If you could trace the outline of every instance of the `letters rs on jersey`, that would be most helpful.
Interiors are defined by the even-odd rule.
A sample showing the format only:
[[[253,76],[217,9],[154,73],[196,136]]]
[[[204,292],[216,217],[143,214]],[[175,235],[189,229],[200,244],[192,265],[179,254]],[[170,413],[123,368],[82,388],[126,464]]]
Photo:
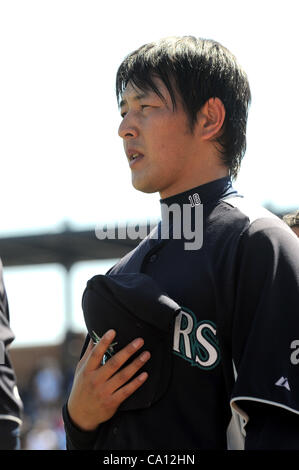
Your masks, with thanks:
[[[180,312],[175,321],[174,338],[173,349],[176,354],[186,360],[192,365],[199,367],[202,369],[210,369],[216,367],[220,359],[220,354],[218,342],[216,335],[216,325],[210,321],[197,321],[196,317],[192,311],[189,311],[185,308]]]

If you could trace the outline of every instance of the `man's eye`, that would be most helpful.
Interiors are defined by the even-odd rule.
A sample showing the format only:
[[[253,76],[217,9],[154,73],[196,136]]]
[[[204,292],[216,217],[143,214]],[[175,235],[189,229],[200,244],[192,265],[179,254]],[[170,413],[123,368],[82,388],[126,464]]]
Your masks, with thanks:
[[[143,104],[145,105],[140,105],[140,107],[142,110],[146,108],[151,107],[151,105]],[[124,118],[126,116],[127,112],[124,111],[120,113],[121,117]]]

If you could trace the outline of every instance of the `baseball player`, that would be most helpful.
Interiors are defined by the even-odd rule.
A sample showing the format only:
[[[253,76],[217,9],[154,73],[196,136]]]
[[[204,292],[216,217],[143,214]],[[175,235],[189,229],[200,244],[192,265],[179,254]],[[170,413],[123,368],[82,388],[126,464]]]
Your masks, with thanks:
[[[254,206],[233,188],[232,181],[237,175],[246,146],[246,123],[251,96],[247,76],[233,55],[218,42],[190,37],[173,37],[143,46],[126,57],[118,69],[116,87],[122,121],[119,128],[135,189],[148,193],[159,192],[161,200],[161,221],[153,232],[109,271],[105,279],[97,277],[89,282],[83,297],[83,309],[89,332],[75,374],[72,390],[63,410],[68,449],[299,449],[299,242],[292,230],[282,221],[268,211]],[[161,343],[161,338],[168,338],[165,328],[166,320],[173,341]],[[157,287],[150,287],[149,278]],[[125,336],[127,344],[121,344]]]

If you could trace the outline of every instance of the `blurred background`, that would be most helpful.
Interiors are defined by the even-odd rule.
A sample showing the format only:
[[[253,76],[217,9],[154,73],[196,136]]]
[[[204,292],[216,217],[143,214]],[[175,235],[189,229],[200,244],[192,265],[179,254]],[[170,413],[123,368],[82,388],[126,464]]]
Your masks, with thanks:
[[[299,105],[298,82],[298,20],[296,0],[250,2],[246,0],[215,0],[211,2],[200,0],[140,2],[136,0],[103,2],[95,0],[0,0],[0,140],[1,186],[0,253],[4,266],[4,279],[9,300],[11,325],[16,337],[11,349],[11,356],[18,379],[19,390],[25,406],[22,442],[22,449],[62,449],[66,447],[60,410],[71,385],[74,371],[85,337],[85,329],[81,307],[81,299],[87,280],[95,274],[105,273],[117,260],[135,246],[135,242],[127,240],[98,241],[95,234],[97,228],[109,224],[145,224],[160,217],[159,196],[138,193],[131,187],[129,170],[117,132],[120,121],[114,90],[116,70],[125,55],[145,43],[170,35],[191,35],[215,39],[227,47],[236,55],[248,74],[252,92],[252,103],[249,115],[247,150],[241,171],[235,185],[242,193],[281,216],[298,208],[298,111]]]

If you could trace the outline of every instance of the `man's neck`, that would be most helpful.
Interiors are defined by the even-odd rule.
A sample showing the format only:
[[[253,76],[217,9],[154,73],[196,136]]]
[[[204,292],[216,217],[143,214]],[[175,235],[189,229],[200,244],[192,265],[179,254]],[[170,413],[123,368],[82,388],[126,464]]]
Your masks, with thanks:
[[[222,166],[216,169],[214,167],[210,170],[213,170],[209,172],[207,168],[205,172],[202,171],[198,173],[194,172],[190,176],[190,177],[185,179],[175,186],[166,189],[165,191],[161,190],[159,194],[161,199],[165,199],[188,190],[219,179],[230,175],[227,168]]]

